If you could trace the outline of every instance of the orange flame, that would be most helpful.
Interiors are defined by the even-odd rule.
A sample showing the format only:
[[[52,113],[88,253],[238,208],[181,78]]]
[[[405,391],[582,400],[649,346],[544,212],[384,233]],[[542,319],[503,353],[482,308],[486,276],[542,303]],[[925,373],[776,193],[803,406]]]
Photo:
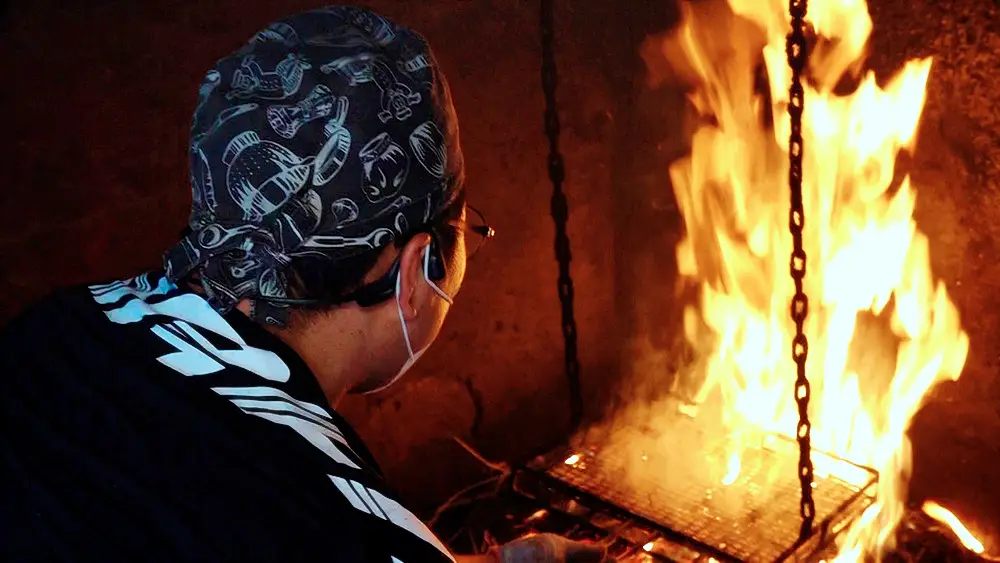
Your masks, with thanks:
[[[833,92],[844,77],[860,77],[863,49],[873,26],[863,0],[812,0],[807,19],[820,39],[810,58],[803,119],[805,246],[809,258],[805,286],[811,304],[805,330],[811,344],[807,370],[812,389],[812,447],[879,470],[878,498],[846,535],[839,560],[855,560],[891,545],[893,532],[901,517],[912,456],[906,430],[926,393],[939,381],[959,378],[970,344],[944,283],[931,274],[928,240],[912,219],[916,194],[907,174],[896,179],[896,155],[914,149],[931,59],[911,60],[882,88],[870,72],[847,95]],[[685,22],[662,49],[669,62],[697,85],[690,99],[701,116],[711,118],[694,133],[690,156],[674,164],[669,171],[687,231],[676,252],[681,274],[700,282],[700,303],[685,310],[685,334],[701,355],[694,383],[696,402],[720,401],[726,430],[749,444],[764,434],[794,435],[798,414],[791,394],[795,375],[789,346],[794,329],[788,310],[794,290],[788,267],[792,243],[788,228],[788,90],[790,75],[785,56],[785,40],[790,21],[780,0],[729,0],[730,20],[685,5]],[[734,451],[724,483],[735,482],[740,466],[740,451]],[[760,93],[753,74],[762,61],[770,97]],[[833,468],[816,467],[849,481],[853,478]]]

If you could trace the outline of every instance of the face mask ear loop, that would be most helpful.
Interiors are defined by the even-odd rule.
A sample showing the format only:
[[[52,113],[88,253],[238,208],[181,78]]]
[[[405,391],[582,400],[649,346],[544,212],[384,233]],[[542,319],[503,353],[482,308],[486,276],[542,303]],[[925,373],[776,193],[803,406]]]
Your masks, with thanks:
[[[425,280],[432,289],[444,300],[449,304],[453,304],[453,299],[448,295],[430,279],[429,273],[430,253],[431,245],[427,245],[424,250],[424,261],[423,268]]]
[[[401,272],[397,274],[396,287],[396,298],[397,310],[404,339],[409,357],[412,359],[414,355],[410,341],[407,327],[400,301],[401,276]]]
[[[397,275],[395,291],[395,296],[398,316],[400,320],[400,324],[408,354],[408,358],[401,367],[397,375],[378,388],[363,392],[363,394],[371,394],[388,388],[407,372],[410,367],[415,364],[418,358],[422,355],[426,348],[414,353],[410,340],[407,326],[403,312],[400,298],[401,294],[401,280],[402,270]],[[435,292],[449,303],[452,303],[452,299],[430,280],[429,273],[429,248],[425,248],[424,263],[424,273],[425,279]]]

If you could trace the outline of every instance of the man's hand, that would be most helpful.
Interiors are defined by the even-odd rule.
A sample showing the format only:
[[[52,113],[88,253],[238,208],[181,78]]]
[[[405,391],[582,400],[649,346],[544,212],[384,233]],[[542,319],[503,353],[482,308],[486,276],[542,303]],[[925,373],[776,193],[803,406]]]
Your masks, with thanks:
[[[494,552],[499,563],[605,563],[613,560],[607,557],[604,548],[594,544],[584,543],[567,539],[554,534],[544,533],[520,538],[496,548]]]

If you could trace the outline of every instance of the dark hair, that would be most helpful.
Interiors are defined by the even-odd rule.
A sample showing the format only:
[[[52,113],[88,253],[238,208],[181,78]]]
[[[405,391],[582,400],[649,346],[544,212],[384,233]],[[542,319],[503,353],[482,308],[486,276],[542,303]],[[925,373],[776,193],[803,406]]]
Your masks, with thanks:
[[[331,262],[328,258],[299,257],[293,260],[286,270],[288,295],[292,298],[303,299],[333,300],[359,288],[364,284],[366,277],[375,266],[384,250],[382,248]],[[457,239],[461,229],[453,224],[460,218],[465,204],[465,191],[461,190],[452,203],[426,225],[413,229],[405,236],[396,237],[393,244],[397,249],[401,248],[418,233],[430,231],[435,236],[446,264],[451,262],[455,258]],[[333,308],[333,305],[308,307],[308,311],[323,311]]]

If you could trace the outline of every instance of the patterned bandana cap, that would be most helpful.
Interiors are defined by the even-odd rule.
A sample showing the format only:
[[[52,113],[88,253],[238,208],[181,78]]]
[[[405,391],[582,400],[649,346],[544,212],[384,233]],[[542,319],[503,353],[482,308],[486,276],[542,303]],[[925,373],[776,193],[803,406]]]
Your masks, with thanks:
[[[365,8],[333,7],[289,16],[256,34],[242,49],[216,63],[200,88],[190,147],[193,196],[190,233],[164,256],[166,275],[174,283],[197,270],[210,304],[224,314],[243,298],[251,300],[254,320],[281,326],[287,321],[287,308],[255,297],[286,297],[286,266],[298,256],[322,257],[334,261],[380,248],[424,225],[453,202],[463,187],[464,169],[457,124],[448,87],[424,38]]]

